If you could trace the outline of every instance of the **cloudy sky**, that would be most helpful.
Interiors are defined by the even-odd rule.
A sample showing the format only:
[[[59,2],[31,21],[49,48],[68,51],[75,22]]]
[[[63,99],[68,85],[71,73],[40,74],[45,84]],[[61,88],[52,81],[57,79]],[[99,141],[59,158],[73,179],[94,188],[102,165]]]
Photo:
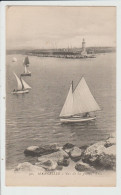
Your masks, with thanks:
[[[81,47],[81,43],[83,38],[85,38],[87,47],[90,46],[116,46],[116,12],[115,7],[52,7],[30,6],[13,6],[6,9],[6,31],[7,49],[25,49],[32,48],[30,49],[51,48],[74,47]]]

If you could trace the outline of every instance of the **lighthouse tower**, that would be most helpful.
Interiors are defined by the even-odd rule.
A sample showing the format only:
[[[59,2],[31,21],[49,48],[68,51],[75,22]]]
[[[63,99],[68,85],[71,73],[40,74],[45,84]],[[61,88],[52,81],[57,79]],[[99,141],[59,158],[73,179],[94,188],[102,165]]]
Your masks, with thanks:
[[[82,51],[85,51],[86,49],[86,43],[84,38],[83,37],[82,46]]]
[[[82,50],[81,55],[83,56],[87,56],[86,47],[86,43],[84,38],[83,37],[82,44]]]

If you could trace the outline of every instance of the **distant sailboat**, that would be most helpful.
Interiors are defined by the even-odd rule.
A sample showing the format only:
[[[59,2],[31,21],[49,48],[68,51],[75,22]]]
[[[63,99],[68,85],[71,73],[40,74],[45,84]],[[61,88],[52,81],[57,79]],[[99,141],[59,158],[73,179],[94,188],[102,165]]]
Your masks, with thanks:
[[[21,76],[31,76],[31,73],[28,69],[30,63],[29,60],[28,56],[26,56],[23,62],[24,68],[24,73],[21,74]]]
[[[13,57],[12,62],[17,62],[17,58]]]
[[[18,77],[14,72],[15,77],[17,81],[17,89],[16,90],[14,89],[12,93],[15,94],[20,94],[27,93],[30,91],[27,89],[31,89],[31,88],[20,76],[20,80]]]
[[[73,90],[73,80],[71,85],[65,102],[60,114],[60,121],[63,122],[67,123],[68,122],[80,122],[93,120],[97,117],[94,114],[94,112],[100,110],[100,109],[99,105],[98,105],[90,91],[90,90],[83,76],[82,78],[78,84],[75,90]]]

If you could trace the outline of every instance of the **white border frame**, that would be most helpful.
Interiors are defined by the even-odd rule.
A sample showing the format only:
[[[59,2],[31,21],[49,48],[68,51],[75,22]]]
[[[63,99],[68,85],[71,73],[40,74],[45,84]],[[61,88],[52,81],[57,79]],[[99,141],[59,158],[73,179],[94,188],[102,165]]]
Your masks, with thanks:
[[[110,192],[110,195],[120,195],[121,193],[121,140],[120,142],[121,136],[121,57],[120,59],[121,53],[121,2],[120,0],[117,0],[113,1],[24,1],[12,1],[0,2],[0,20],[1,18],[0,25],[0,109],[0,115],[1,143],[1,194],[4,195],[23,195],[21,194],[30,195],[36,195],[43,194],[48,195],[46,194],[53,195],[70,195],[74,194],[79,195],[77,194],[92,195],[102,195],[102,194],[106,195]],[[117,140],[117,178],[116,187],[57,187],[6,187],[5,184],[5,97],[5,90],[6,92],[5,85],[5,51],[6,47],[5,46],[5,6],[7,5],[41,5],[46,6],[50,5],[51,6],[116,6],[117,8],[117,55],[116,72],[117,76],[116,81],[117,86],[116,93],[116,105],[117,108],[116,113],[117,117],[116,119],[117,125],[116,123],[117,130],[116,128],[117,134],[116,132]]]

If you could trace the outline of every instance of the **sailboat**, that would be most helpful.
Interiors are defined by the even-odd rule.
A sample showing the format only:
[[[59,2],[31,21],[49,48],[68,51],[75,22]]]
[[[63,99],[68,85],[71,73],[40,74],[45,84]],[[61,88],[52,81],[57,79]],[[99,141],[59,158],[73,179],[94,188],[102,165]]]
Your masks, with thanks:
[[[21,74],[21,76],[31,76],[31,73],[28,69],[30,63],[29,60],[28,56],[26,56],[23,62],[24,68],[24,73]]]
[[[100,108],[93,96],[86,82],[84,77],[83,76],[75,89],[73,89],[73,80],[72,82],[66,99],[60,114],[60,121],[64,123],[73,122],[80,122],[93,120],[96,118],[95,111],[101,110],[100,109]]]
[[[31,89],[31,88],[21,77],[21,75],[19,80],[18,76],[14,73],[15,77],[17,81],[17,89],[16,90],[14,89],[12,93],[15,94],[20,94],[27,93],[30,91],[27,89]]]
[[[17,62],[17,58],[13,57],[12,62]]]

